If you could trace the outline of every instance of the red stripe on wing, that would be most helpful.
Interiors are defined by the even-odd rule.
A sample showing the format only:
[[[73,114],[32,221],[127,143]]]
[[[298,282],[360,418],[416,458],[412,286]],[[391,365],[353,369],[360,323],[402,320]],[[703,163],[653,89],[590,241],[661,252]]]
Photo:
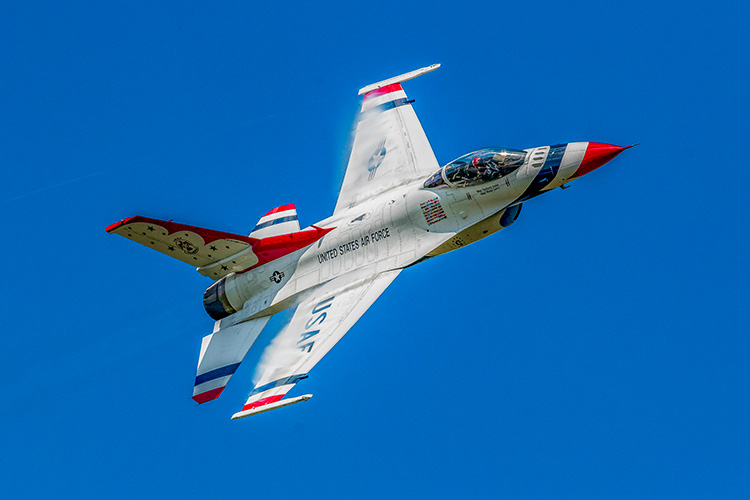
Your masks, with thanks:
[[[253,245],[260,240],[240,235],[182,224],[139,216],[135,216],[123,220],[107,227],[106,231],[110,233],[122,226],[132,223],[142,222],[157,225],[166,229],[169,234],[177,233],[183,231],[187,231],[195,233],[202,237],[206,245],[216,240],[225,239],[241,241]]]
[[[276,402],[283,398],[284,394],[279,395],[270,396],[245,405],[241,410],[244,411],[262,406]]]
[[[386,85],[386,86],[375,89],[365,94],[364,99],[368,99],[387,94],[392,92],[401,91],[403,90],[402,85],[398,83],[396,84]]]

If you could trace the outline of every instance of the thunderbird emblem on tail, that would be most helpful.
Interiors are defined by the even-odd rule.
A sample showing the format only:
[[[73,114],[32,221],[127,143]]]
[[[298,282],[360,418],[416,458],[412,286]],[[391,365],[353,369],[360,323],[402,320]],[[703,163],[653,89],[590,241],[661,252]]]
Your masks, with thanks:
[[[208,315],[215,320],[213,332],[202,339],[192,398],[199,404],[218,398],[273,314],[294,307],[291,317],[262,353],[255,373],[254,388],[236,419],[308,400],[311,394],[283,399],[359,319],[402,270],[427,259],[468,245],[511,225],[519,215],[522,203],[593,171],[628,148],[599,143],[576,142],[523,149],[492,147],[470,152],[440,167],[401,83],[437,69],[437,64],[364,87],[359,93],[363,98],[346,174],[333,216],[300,230],[295,205],[283,205],[266,213],[248,236],[224,232],[138,216],[111,225],[106,229],[194,266],[202,274],[215,281],[204,293],[203,303]]]

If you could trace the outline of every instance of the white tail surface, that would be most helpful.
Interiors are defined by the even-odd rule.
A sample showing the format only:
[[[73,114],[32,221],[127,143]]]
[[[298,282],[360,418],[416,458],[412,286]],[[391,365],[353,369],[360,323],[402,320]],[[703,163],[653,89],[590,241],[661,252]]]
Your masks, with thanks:
[[[294,204],[290,204],[275,208],[262,216],[255,227],[250,234],[249,237],[261,239],[268,237],[292,233],[300,230],[296,209]]]

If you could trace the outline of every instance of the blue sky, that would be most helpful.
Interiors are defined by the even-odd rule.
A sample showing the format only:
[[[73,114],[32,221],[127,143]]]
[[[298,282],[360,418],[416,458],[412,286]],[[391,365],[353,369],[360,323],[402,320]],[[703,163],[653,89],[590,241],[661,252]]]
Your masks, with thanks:
[[[4,281],[0,297],[6,325],[0,364],[4,399],[0,411],[1,498],[232,498],[747,498],[750,494],[748,248],[744,164],[748,108],[747,4],[742,2],[467,2],[448,6],[430,2],[327,3],[87,2],[7,5],[0,19],[0,146]],[[405,85],[440,163],[484,146],[522,148],[573,141],[643,143],[566,189],[530,201],[513,227],[481,242],[407,270],[292,394],[314,393],[312,401],[240,421],[230,421],[251,388],[252,366],[242,367],[219,400],[199,407],[190,398],[200,340],[213,327],[200,302],[208,280],[183,264],[103,231],[109,223],[137,214],[247,234],[262,213],[280,204],[295,203],[304,226],[331,213],[346,163],[344,153],[361,86],[439,61],[443,68]]]

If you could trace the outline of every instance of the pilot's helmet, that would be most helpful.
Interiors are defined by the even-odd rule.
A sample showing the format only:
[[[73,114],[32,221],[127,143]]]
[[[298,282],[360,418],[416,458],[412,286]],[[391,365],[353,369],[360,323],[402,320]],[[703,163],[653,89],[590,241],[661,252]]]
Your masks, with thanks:
[[[482,160],[480,156],[475,156],[472,161],[472,165],[475,167],[479,167],[481,163]]]

